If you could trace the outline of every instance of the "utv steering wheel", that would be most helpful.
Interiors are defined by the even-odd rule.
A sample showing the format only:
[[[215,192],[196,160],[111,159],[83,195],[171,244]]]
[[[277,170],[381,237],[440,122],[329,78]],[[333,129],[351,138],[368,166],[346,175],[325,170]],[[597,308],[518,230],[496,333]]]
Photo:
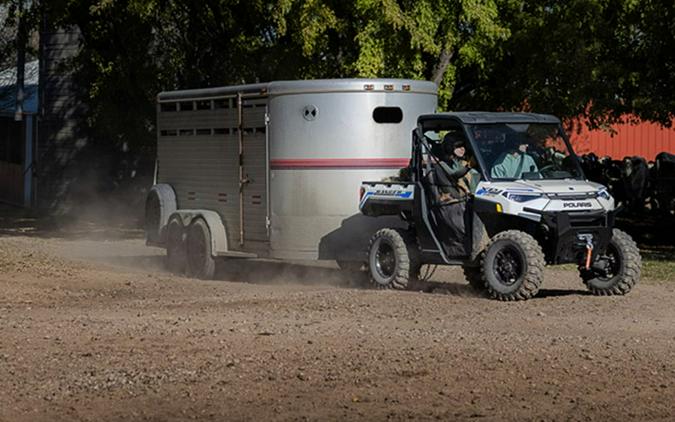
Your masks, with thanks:
[[[553,164],[549,164],[539,169],[539,173],[544,174],[544,173],[555,169],[555,165]]]

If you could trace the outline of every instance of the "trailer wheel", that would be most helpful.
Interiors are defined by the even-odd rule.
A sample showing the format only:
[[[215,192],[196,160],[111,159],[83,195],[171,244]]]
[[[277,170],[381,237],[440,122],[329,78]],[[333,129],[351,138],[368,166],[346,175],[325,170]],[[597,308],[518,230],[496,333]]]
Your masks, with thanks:
[[[636,285],[640,278],[641,272],[641,257],[637,245],[628,234],[618,229],[614,229],[613,234],[607,249],[605,256],[607,260],[607,269],[601,273],[597,271],[581,269],[580,272],[582,279],[590,291],[596,295],[623,295],[627,293]]]
[[[368,257],[368,266],[371,277],[371,281],[376,287],[384,289],[406,289],[411,281],[417,278],[420,267],[417,256],[417,249],[414,237],[402,230],[388,229],[381,229],[375,233],[371,239]]]
[[[472,265],[462,265],[463,273],[470,286],[477,292],[483,292],[485,289],[485,284],[480,266]]]
[[[215,260],[212,255],[211,236],[208,226],[203,219],[199,218],[193,221],[188,228],[187,233],[187,272],[188,276],[202,279],[212,279],[215,273]]]
[[[169,184],[157,184],[152,187],[148,193],[145,205],[145,226],[146,240],[150,243],[163,244],[167,239],[167,225],[170,215],[176,211],[176,199],[174,190]]]
[[[187,257],[185,237],[186,237],[186,232],[184,226],[179,218],[174,218],[168,223],[166,231],[166,249],[167,253],[166,258],[166,268],[171,272],[175,274],[184,274],[186,266],[186,261]]]
[[[524,300],[534,297],[542,284],[545,261],[544,255],[538,242],[528,234],[514,229],[496,234],[490,241],[482,257],[481,270],[487,293],[491,298],[505,301],[518,300]]]

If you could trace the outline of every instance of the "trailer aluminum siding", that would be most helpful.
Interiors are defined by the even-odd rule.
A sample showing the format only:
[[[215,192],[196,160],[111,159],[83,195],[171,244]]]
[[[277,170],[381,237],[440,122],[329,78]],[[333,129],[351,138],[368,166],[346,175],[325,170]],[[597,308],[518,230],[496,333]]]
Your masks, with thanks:
[[[369,236],[379,227],[393,224],[389,221],[361,216],[358,210],[358,192],[362,179],[376,180],[397,174],[399,168],[406,166],[410,156],[410,137],[419,114],[434,113],[436,106],[436,85],[430,82],[386,79],[348,79],[342,80],[287,81],[260,84],[162,93],[158,96],[158,183],[170,183],[176,192],[179,209],[207,209],[219,212],[227,230],[229,249],[256,253],[260,256],[290,259],[361,259]],[[241,122],[242,160],[241,174],[239,163],[240,142],[239,127]]]

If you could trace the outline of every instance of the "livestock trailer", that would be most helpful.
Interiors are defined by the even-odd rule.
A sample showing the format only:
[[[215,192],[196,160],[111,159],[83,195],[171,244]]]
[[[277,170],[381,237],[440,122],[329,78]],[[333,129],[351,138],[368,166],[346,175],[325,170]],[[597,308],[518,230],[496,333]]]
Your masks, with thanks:
[[[437,102],[437,87],[433,82],[395,79],[340,79],[335,80],[282,81],[216,88],[161,92],[157,98],[157,155],[155,182],[146,201],[146,238],[148,244],[166,248],[170,268],[198,277],[211,277],[216,257],[293,259],[297,260],[335,259],[342,266],[353,266],[365,261],[369,237],[380,228],[398,224],[397,217],[374,218],[363,216],[357,207],[361,180],[377,180],[396,175],[399,169],[408,165],[411,153],[410,136],[419,115],[435,112]]]

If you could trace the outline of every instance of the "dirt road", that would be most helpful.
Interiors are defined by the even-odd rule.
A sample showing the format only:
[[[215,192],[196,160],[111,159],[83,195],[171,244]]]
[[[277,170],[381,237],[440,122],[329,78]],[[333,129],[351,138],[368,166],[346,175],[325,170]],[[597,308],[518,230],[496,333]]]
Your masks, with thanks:
[[[432,293],[364,290],[338,270],[251,262],[219,267],[218,280],[206,282],[175,277],[162,271],[160,252],[143,246],[140,240],[103,242],[1,236],[0,240],[0,421],[146,420],[445,420],[458,419],[503,420],[672,419],[675,412],[675,282],[645,280],[627,297],[599,298],[587,295],[573,271],[548,270],[544,289],[536,299],[521,303],[500,303],[473,296],[457,270],[439,270],[430,282],[419,287]]]

